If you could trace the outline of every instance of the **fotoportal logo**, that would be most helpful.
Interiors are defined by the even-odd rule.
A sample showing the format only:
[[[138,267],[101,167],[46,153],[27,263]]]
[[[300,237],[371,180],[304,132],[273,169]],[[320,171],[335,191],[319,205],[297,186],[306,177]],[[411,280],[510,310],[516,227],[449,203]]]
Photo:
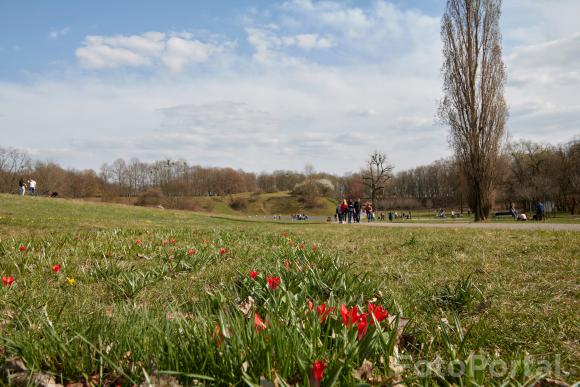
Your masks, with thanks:
[[[554,378],[561,379],[563,375],[561,367],[561,356],[557,354],[550,358],[538,359],[528,355],[508,360],[485,353],[478,353],[469,355],[466,359],[445,360],[440,357],[430,360],[413,360],[410,355],[400,355],[399,364],[406,374],[418,379],[430,379],[434,378],[453,379],[461,379],[465,378],[476,379],[495,379],[499,380],[514,379],[525,379],[549,376]]]

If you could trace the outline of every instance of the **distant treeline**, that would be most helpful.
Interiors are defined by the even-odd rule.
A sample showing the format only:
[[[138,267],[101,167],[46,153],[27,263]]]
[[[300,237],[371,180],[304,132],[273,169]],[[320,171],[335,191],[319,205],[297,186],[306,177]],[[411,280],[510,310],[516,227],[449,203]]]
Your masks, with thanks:
[[[316,173],[311,166],[302,172],[281,170],[257,174],[231,168],[203,167],[189,164],[184,160],[169,160],[146,162],[135,159],[126,160],[118,159],[101,167],[100,171],[65,169],[52,162],[34,161],[25,151],[0,147],[0,191],[4,193],[17,193],[19,179],[35,178],[38,192],[45,196],[57,191],[59,196],[76,198],[93,197],[112,198],[122,196],[134,197],[153,191],[168,197],[228,195],[245,192],[265,192],[292,191],[303,198],[306,205],[318,195],[340,198],[360,198],[365,200],[371,196],[363,183],[364,167],[359,172],[341,176],[325,173]],[[525,141],[510,144],[503,154],[498,173],[501,183],[496,191],[496,207],[508,207],[511,202],[520,208],[528,208],[537,200],[551,202],[559,211],[578,212],[580,201],[580,138],[576,137],[568,143],[559,145],[542,144]],[[467,210],[465,195],[465,183],[454,160],[439,160],[427,165],[396,173],[389,179],[376,204],[379,209],[408,209],[441,207]]]

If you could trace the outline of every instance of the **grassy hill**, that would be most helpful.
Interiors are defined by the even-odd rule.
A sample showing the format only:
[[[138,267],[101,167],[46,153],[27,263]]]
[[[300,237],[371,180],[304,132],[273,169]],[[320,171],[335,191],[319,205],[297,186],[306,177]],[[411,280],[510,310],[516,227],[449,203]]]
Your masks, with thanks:
[[[176,208],[187,202],[188,205],[184,205],[185,208],[190,207],[195,208],[199,211],[225,215],[240,216],[267,215],[287,215],[300,213],[304,213],[310,216],[332,216],[335,211],[335,200],[327,197],[322,197],[318,198],[319,205],[315,208],[305,208],[297,196],[292,195],[288,192],[265,193],[259,194],[249,192],[225,196],[209,196],[178,198],[164,198],[161,202],[176,201]],[[135,204],[138,198],[115,198],[116,202],[130,205]],[[243,204],[240,206],[232,206],[232,201]],[[90,199],[93,201],[101,201],[101,199]],[[166,207],[174,207],[170,205]]]
[[[247,218],[60,199],[0,195],[0,273],[5,281],[0,293],[0,363],[17,357],[32,373],[41,371],[59,383],[134,384],[157,377],[159,385],[177,380],[185,384],[234,385],[242,380],[254,385],[266,380],[306,386],[315,364],[323,368],[322,385],[386,384],[400,382],[410,385],[531,385],[544,374],[574,382],[580,377],[578,346],[580,340],[578,282],[580,270],[580,232],[467,229],[390,229],[350,225],[252,221]],[[436,372],[418,373],[414,365],[430,362],[444,366]],[[383,312],[367,314],[373,305],[386,308],[393,319],[385,318]],[[472,370],[476,355],[488,362],[480,371]],[[454,374],[452,364],[461,364],[470,372]],[[489,364],[505,365],[510,373],[491,370]],[[408,321],[403,333],[398,321]],[[0,377],[0,384],[9,384],[5,375]],[[371,371],[361,375],[363,365]]]

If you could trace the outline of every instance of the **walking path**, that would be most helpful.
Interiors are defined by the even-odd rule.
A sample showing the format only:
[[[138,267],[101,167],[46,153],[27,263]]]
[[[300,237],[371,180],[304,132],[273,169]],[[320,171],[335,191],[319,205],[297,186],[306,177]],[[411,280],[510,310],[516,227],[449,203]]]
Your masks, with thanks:
[[[521,230],[537,230],[560,231],[575,231],[580,232],[580,224],[550,223],[525,222],[503,223],[463,223],[459,222],[455,223],[417,223],[409,221],[410,222],[373,222],[369,223],[365,222],[361,222],[359,225],[377,227],[409,227],[413,228],[418,227],[447,228],[464,228],[487,229],[498,229]]]

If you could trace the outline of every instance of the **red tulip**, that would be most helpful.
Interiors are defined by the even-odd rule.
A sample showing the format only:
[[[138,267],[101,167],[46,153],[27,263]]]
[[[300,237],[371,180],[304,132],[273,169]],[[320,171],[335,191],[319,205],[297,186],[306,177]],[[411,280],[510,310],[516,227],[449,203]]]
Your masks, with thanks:
[[[360,340],[365,336],[367,332],[368,326],[366,315],[364,317],[359,319],[357,329],[358,327],[358,332],[357,339]]]
[[[300,243],[299,246],[300,249],[303,250],[305,249],[305,244],[304,243]]]
[[[256,311],[254,314],[254,325],[257,333],[258,332],[261,330],[266,330],[266,325],[262,320],[260,316]]]
[[[220,248],[219,250],[219,254],[222,255],[226,254],[229,251],[225,248]]]
[[[23,252],[27,250],[27,247],[23,245],[20,245],[19,247],[19,251],[22,252]]]
[[[327,307],[325,303],[322,304],[318,305],[316,309],[317,313],[320,317],[320,323],[322,324],[327,316],[335,309],[332,307]]]
[[[52,270],[56,273],[57,273],[61,270],[61,266],[57,264],[56,264],[52,266]]]
[[[343,325],[347,326],[350,325],[350,312],[348,308],[347,308],[345,304],[342,304],[339,310],[343,321]]]
[[[191,256],[197,253],[197,251],[193,249],[189,249],[187,253],[190,257]]]
[[[280,283],[281,280],[279,276],[268,276],[267,279],[268,286],[273,290],[275,290]]]
[[[258,272],[256,271],[250,271],[250,277],[252,280],[256,280],[254,279],[258,276]]]
[[[312,248],[313,251],[317,251],[318,250],[318,246],[317,245],[313,245]]]
[[[142,240],[141,239],[137,239],[135,242],[136,245],[140,246],[142,244]]]
[[[15,278],[11,276],[5,277],[4,275],[2,278],[3,285],[9,287],[12,285],[15,280]]]
[[[177,242],[177,240],[176,239],[172,239],[168,241],[172,244],[176,244]]]
[[[345,304],[341,304],[340,311],[344,326],[349,326],[354,323],[356,324],[363,319],[367,320],[366,319],[368,313],[360,314],[357,306],[354,306],[350,309],[347,308]]]
[[[389,316],[388,310],[384,308],[380,305],[375,307],[373,303],[369,303],[367,307],[368,312],[373,315],[378,322],[382,321]],[[371,324],[374,324],[374,321],[372,319]]]
[[[315,360],[312,366],[312,370],[311,370],[315,380],[319,383],[322,379],[327,365],[326,361],[322,360]]]

